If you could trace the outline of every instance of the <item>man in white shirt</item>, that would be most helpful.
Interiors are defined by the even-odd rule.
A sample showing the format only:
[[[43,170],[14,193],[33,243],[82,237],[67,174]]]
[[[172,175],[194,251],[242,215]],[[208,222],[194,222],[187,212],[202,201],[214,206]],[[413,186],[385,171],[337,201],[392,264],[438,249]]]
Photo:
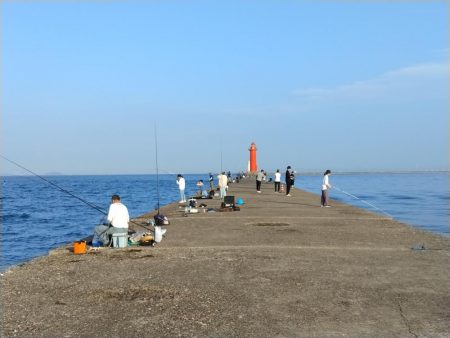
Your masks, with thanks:
[[[186,202],[185,189],[185,181],[184,177],[180,174],[178,174],[177,177],[177,184],[179,188],[180,194],[180,199],[179,203],[184,203]]]
[[[226,191],[228,184],[228,179],[224,172],[222,172],[222,173],[218,175],[218,183],[220,190],[220,198],[223,199],[226,195]]]
[[[326,170],[323,176],[322,188],[321,201],[321,207],[330,207],[329,202],[328,190],[331,188],[331,184],[329,182],[329,175],[331,175],[331,171],[330,170]]]
[[[281,174],[278,168],[277,170],[274,176],[275,176],[274,182],[275,186],[275,192],[277,193],[281,192],[280,191]]]
[[[108,246],[110,241],[110,236],[114,233],[128,233],[128,223],[130,219],[127,207],[121,203],[120,196],[116,195],[112,195],[112,202],[109,208],[107,219],[110,225],[104,225],[104,224],[96,226],[94,232],[94,237],[93,241],[100,240],[103,244],[103,246]]]
[[[116,195],[112,195],[112,203],[109,208],[107,219],[112,226],[112,227],[117,228],[124,229],[128,229],[129,215],[128,211],[126,206],[121,203],[120,196]]]

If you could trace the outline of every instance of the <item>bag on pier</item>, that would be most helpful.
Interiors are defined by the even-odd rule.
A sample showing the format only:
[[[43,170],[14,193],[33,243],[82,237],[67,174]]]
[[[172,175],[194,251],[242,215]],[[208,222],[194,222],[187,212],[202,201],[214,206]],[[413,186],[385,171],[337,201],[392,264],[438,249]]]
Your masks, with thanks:
[[[167,217],[163,215],[159,214],[158,214],[154,216],[155,224],[156,225],[160,225],[158,226],[164,225],[168,225],[169,223],[169,221]]]

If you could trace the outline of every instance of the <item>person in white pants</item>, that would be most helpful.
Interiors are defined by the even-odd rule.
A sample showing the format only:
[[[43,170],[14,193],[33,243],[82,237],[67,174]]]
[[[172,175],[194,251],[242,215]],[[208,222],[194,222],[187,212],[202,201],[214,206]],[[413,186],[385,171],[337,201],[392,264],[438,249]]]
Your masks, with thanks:
[[[177,177],[177,184],[179,188],[180,194],[180,199],[179,203],[184,203],[186,202],[185,191],[185,181],[184,177],[180,174],[178,174]]]
[[[218,183],[220,190],[220,198],[223,199],[226,195],[226,191],[228,183],[228,179],[224,172],[223,172],[219,175],[218,176]]]

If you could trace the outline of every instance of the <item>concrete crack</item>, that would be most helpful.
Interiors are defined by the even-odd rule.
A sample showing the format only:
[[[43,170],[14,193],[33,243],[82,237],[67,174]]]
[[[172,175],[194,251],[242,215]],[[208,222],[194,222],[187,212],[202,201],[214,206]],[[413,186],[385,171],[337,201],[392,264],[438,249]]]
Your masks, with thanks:
[[[403,309],[401,305],[400,301],[398,301],[398,305],[400,314],[406,327],[408,328],[408,332],[413,336],[416,338],[420,337],[419,336],[413,332],[408,320],[405,315],[403,311]]]

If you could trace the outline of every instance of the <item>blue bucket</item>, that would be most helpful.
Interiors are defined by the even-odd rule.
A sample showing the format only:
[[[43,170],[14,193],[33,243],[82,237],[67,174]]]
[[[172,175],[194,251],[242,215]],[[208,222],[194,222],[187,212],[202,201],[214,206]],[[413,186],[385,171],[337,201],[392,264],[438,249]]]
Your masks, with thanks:
[[[244,204],[244,200],[242,198],[238,198],[236,202],[236,205],[240,205],[239,206]]]

